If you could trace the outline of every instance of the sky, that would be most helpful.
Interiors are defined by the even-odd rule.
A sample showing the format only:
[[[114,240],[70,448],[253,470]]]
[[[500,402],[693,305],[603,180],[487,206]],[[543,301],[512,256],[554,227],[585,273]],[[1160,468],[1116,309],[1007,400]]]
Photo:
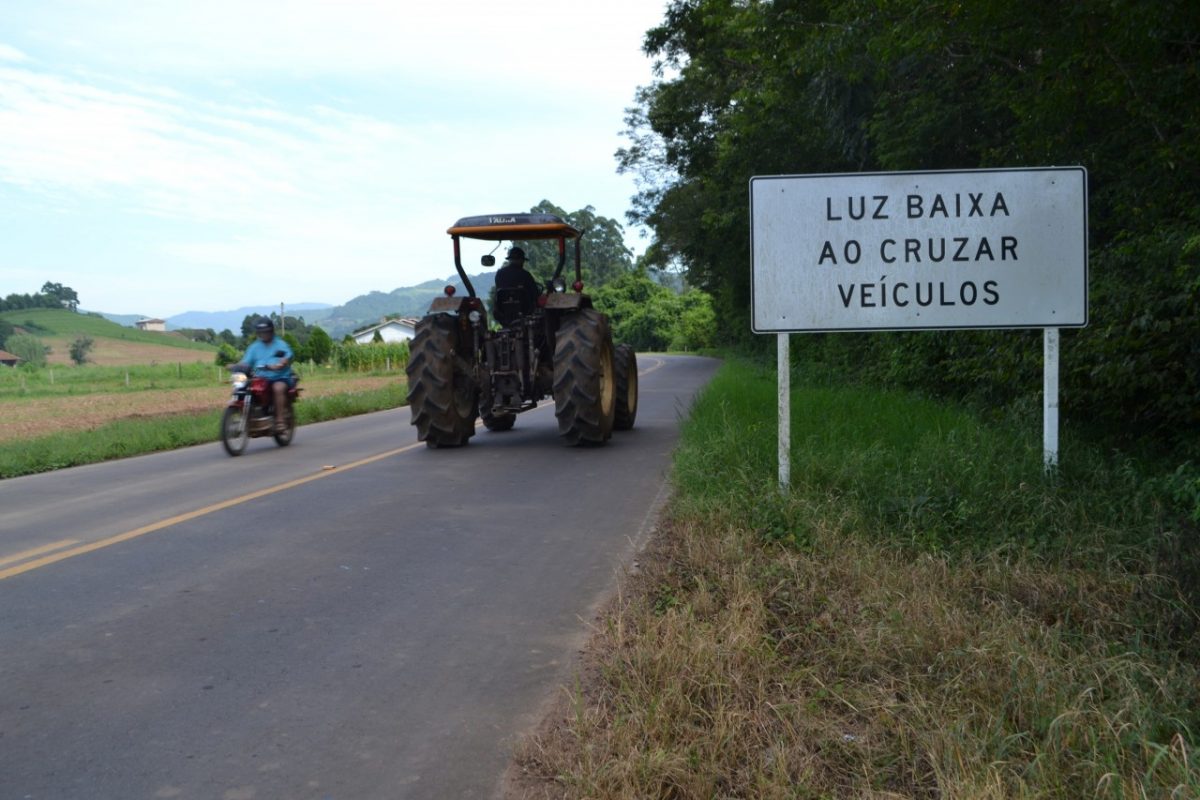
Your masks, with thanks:
[[[632,175],[617,175],[614,155],[637,87],[652,82],[652,62],[640,51],[644,32],[662,21],[665,0],[468,0],[420,4],[398,0],[170,0],[5,0],[0,19],[0,295],[37,292],[46,280],[72,287],[86,310],[165,317],[186,311],[307,302],[338,304],[373,290],[386,291],[455,273],[447,228],[463,216],[527,210],[544,198],[569,211],[588,206],[623,223],[635,188]],[[640,253],[649,240],[626,224],[627,244]],[[479,272],[477,255],[468,249],[464,260],[469,272]]]

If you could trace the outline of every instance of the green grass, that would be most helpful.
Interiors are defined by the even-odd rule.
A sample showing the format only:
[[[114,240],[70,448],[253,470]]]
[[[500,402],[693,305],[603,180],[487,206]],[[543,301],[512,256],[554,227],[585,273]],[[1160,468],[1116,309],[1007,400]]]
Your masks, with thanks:
[[[1131,464],[1065,437],[1060,474],[1049,480],[1042,473],[1039,420],[995,422],[909,394],[835,385],[801,369],[793,378],[792,485],[785,495],[776,484],[774,370],[730,360],[709,386],[686,421],[675,467],[676,492],[661,536],[598,629],[582,682],[571,694],[561,725],[524,743],[519,761],[555,797],[864,797],[1079,798],[1200,797],[1200,769],[1195,753],[1200,727],[1200,538],[1155,479]]]
[[[73,336],[81,334],[97,338],[119,339],[135,342],[193,350],[216,352],[215,348],[210,345],[193,341],[170,333],[145,331],[120,325],[102,317],[81,314],[62,309],[27,309],[0,312],[0,319],[6,320],[15,326],[27,327],[30,333],[40,338],[58,336]]]
[[[202,387],[226,383],[228,379],[227,373],[216,365],[199,363],[120,366],[52,366],[35,369],[0,369],[0,400],[34,398],[97,393]]]
[[[154,365],[104,366],[91,365],[45,367],[37,369],[0,369],[0,401],[104,393],[134,392],[227,385],[230,374],[224,368],[202,363],[167,363]],[[347,375],[358,377],[392,375],[402,373],[402,366],[389,373],[383,370],[352,372],[340,371],[301,363],[295,366],[305,384],[338,379]]]
[[[0,444],[0,479],[210,442],[218,439],[221,407],[199,415],[176,415],[158,418],[117,421],[89,431],[55,434],[33,439]],[[296,406],[300,425],[399,407],[406,403],[406,386],[398,380],[394,385],[375,390],[304,399]]]

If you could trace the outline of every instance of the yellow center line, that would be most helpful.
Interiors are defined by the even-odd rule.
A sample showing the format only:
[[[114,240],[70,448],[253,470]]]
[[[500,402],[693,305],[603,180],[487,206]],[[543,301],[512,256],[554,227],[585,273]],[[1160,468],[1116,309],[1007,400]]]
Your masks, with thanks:
[[[424,445],[419,442],[342,465],[334,470],[326,470],[226,500],[134,529],[120,534],[49,555],[0,571],[0,581],[39,568],[165,529],[203,516],[302,485],[391,457]],[[28,551],[26,557],[36,554]]]
[[[32,557],[73,545],[79,542],[75,539],[67,539],[60,541],[51,543],[16,553],[6,557],[0,558],[0,566],[23,561]]]
[[[639,371],[638,375],[641,377],[652,373],[663,367],[666,364],[665,359],[658,358],[653,366],[647,369]]]

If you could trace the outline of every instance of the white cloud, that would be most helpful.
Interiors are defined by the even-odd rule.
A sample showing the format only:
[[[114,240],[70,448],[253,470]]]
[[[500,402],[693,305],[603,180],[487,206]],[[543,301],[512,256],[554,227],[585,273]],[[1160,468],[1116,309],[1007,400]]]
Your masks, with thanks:
[[[26,31],[25,52],[0,44],[0,195],[38,224],[39,207],[56,218],[46,229],[101,227],[93,262],[62,256],[76,275],[55,271],[53,279],[77,287],[89,308],[165,315],[189,308],[219,308],[232,288],[253,285],[247,273],[286,277],[287,296],[273,289],[269,300],[342,302],[359,293],[419,282],[453,272],[445,229],[460,215],[519,209],[544,198],[570,209],[593,203],[601,213],[621,219],[633,187],[630,178],[616,176],[612,153],[620,143],[621,110],[650,71],[636,51],[643,31],[661,15],[636,0],[610,4],[533,2],[513,9],[481,2],[402,9],[400,3],[140,3],[49,1],[19,5],[9,23]],[[22,252],[0,236],[0,272],[54,260],[45,253]],[[71,18],[70,39],[59,20]]]
[[[0,61],[19,62],[23,62],[28,61],[28,57],[22,52],[16,48],[6,44],[0,43]]]

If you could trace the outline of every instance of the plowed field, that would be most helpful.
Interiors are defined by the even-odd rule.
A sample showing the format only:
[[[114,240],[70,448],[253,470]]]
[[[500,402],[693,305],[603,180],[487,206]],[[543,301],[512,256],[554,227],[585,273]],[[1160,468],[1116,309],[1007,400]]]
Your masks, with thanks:
[[[104,393],[63,397],[11,400],[0,402],[0,442],[31,438],[57,432],[91,429],[116,420],[182,414],[202,413],[223,407],[229,395],[228,387],[215,385],[200,388]],[[350,377],[301,383],[306,397],[316,397],[382,388],[396,383],[401,377]]]

